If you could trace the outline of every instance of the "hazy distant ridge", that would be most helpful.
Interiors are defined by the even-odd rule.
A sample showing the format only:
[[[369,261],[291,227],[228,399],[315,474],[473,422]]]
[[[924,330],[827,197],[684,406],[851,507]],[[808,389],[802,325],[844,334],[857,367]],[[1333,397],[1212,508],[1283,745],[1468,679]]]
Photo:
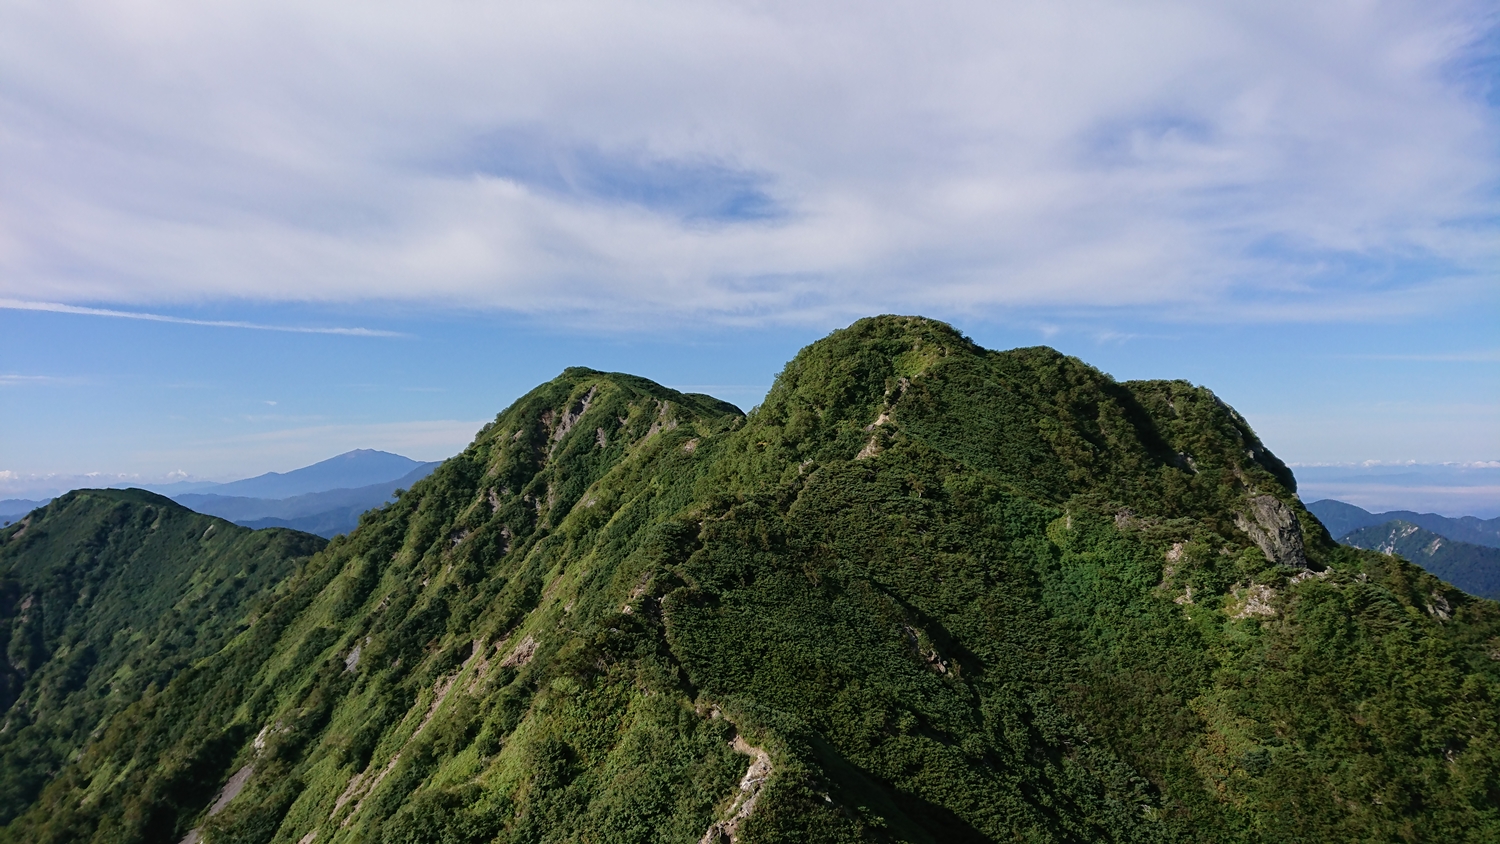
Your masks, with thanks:
[[[397,454],[369,449],[356,449],[302,468],[284,473],[270,472],[251,478],[220,484],[193,482],[147,487],[174,500],[188,494],[211,494],[216,496],[267,499],[281,499],[338,489],[355,489],[398,479],[414,471],[420,466],[428,465]]]
[[[22,499],[10,499],[0,500],[0,523],[13,521],[27,513],[50,502],[52,498],[38,500]]]
[[[228,483],[190,482],[145,487],[201,514],[216,516],[252,528],[287,527],[330,538],[354,529],[362,513],[392,501],[394,489],[407,487],[429,474],[441,462],[419,462],[401,455],[369,449],[357,449],[287,473],[272,472]],[[7,499],[0,502],[0,523],[10,523],[53,500]]]
[[[1379,465],[1311,465],[1293,466],[1303,500],[1330,499],[1353,504],[1373,513],[1398,510],[1445,513],[1453,516],[1470,515],[1485,519],[1500,517],[1500,460],[1466,463]]]
[[[407,487],[426,476],[438,466],[440,462],[416,463],[416,468],[399,477],[356,488],[338,488],[278,499],[190,493],[173,497],[174,501],[197,512],[227,519],[241,525],[254,528],[287,527],[327,537],[350,531],[358,524],[359,516],[367,510],[381,506],[393,499],[394,490]]]
[[[1357,506],[1333,499],[1324,499],[1305,506],[1326,526],[1333,537],[1340,538],[1356,530],[1393,521],[1400,521],[1412,524],[1452,540],[1500,549],[1500,517],[1486,520],[1471,516],[1452,518],[1430,513],[1418,513],[1402,510],[1373,513]]]
[[[1341,541],[1347,545],[1399,556],[1419,565],[1432,574],[1473,595],[1500,601],[1500,549],[1451,539],[1407,521],[1392,520],[1383,523],[1358,529],[1344,536]]]

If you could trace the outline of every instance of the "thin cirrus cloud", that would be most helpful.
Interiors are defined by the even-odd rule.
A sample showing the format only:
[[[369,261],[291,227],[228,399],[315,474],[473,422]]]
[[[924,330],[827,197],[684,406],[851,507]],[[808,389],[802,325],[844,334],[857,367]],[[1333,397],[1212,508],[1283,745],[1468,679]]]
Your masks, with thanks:
[[[0,373],[0,387],[45,386],[74,383],[80,383],[79,379],[71,379],[52,376],[13,374]]]
[[[729,321],[819,320],[885,308],[981,313],[1000,308],[1146,308],[1197,319],[1358,319],[1444,308],[1491,293],[1500,261],[1500,124],[1493,95],[1494,11],[1479,2],[1370,4],[1110,2],[917,4],[649,3],[466,4],[231,2],[197,6],[126,1],[10,4],[0,11],[0,214],[0,295],[19,300],[136,307],[212,300],[409,302],[537,313],[688,314]]]
[[[372,337],[402,337],[402,333],[379,329],[356,327],[317,327],[282,325],[226,320],[209,320],[189,318],[138,311],[126,311],[70,305],[61,303],[0,298],[0,309],[61,313],[215,327],[220,327],[283,332]]]

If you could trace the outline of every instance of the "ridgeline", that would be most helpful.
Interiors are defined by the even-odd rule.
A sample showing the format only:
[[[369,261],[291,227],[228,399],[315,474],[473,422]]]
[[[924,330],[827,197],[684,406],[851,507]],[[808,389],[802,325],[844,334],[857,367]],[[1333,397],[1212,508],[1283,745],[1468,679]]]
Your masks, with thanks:
[[[1500,605],[1467,596],[1398,558],[1337,545],[1295,497],[1294,479],[1237,414],[1206,390],[1178,381],[1121,383],[1049,348],[985,351],[946,325],[918,317],[865,319],[801,351],[754,413],[630,376],[570,368],[503,411],[467,449],[307,560],[316,538],[232,528],[243,549],[211,565],[192,530],[157,548],[141,526],[192,516],[151,495],[75,492],[0,534],[14,694],[4,717],[40,730],[49,688],[81,701],[36,781],[21,782],[6,746],[7,842],[470,842],[1495,841],[1500,828]],[[140,605],[93,622],[97,668],[69,675],[74,640],[30,633],[43,616],[81,637],[67,607],[99,607],[88,580],[36,567],[42,558],[84,566],[83,534],[113,536],[135,565],[161,553],[204,575],[134,582]],[[136,658],[133,690],[105,708],[116,646],[191,629],[193,643]],[[87,502],[110,508],[109,529],[66,527]],[[125,590],[129,568],[100,576]]]

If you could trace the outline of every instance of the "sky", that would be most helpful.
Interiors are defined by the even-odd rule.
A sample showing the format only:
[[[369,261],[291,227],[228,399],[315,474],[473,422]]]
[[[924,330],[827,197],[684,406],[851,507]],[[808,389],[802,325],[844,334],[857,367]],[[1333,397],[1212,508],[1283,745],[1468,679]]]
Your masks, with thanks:
[[[1296,466],[1441,464],[1500,471],[1500,19],[1492,2],[721,3],[239,2],[7,2],[0,16],[0,496],[28,496],[106,480],[227,479],[295,468],[352,448],[379,448],[426,460],[456,454],[480,426],[528,389],[573,364],[630,372],[753,408],[796,349],[864,315],[912,312],[946,320],[989,348],[1050,344],[1120,378],[1183,378],[1208,386],[1245,415],[1273,451]],[[1473,484],[1446,509],[1500,512],[1500,480]]]

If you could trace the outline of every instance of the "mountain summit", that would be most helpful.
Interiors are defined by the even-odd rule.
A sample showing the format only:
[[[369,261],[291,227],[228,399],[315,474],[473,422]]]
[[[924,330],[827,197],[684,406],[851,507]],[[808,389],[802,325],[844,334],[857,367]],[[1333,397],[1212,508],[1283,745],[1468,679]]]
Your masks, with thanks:
[[[284,473],[270,472],[250,478],[219,484],[186,484],[186,489],[178,490],[170,486],[159,488],[158,492],[176,497],[189,493],[221,496],[278,500],[333,490],[365,487],[398,479],[426,465],[401,455],[370,449],[356,449],[310,465]]]
[[[1293,477],[1236,412],[1206,390],[1180,381],[1121,382],[1049,348],[986,351],[939,321],[890,316],[862,320],[802,350],[753,413],[634,377],[575,368],[528,393],[481,430],[471,446],[295,570],[234,640],[103,723],[0,837],[13,841],[416,842],[1195,841],[1492,840],[1500,829],[1500,612],[1393,557],[1337,545],[1296,498]],[[24,556],[29,528],[0,530],[0,547]]]

